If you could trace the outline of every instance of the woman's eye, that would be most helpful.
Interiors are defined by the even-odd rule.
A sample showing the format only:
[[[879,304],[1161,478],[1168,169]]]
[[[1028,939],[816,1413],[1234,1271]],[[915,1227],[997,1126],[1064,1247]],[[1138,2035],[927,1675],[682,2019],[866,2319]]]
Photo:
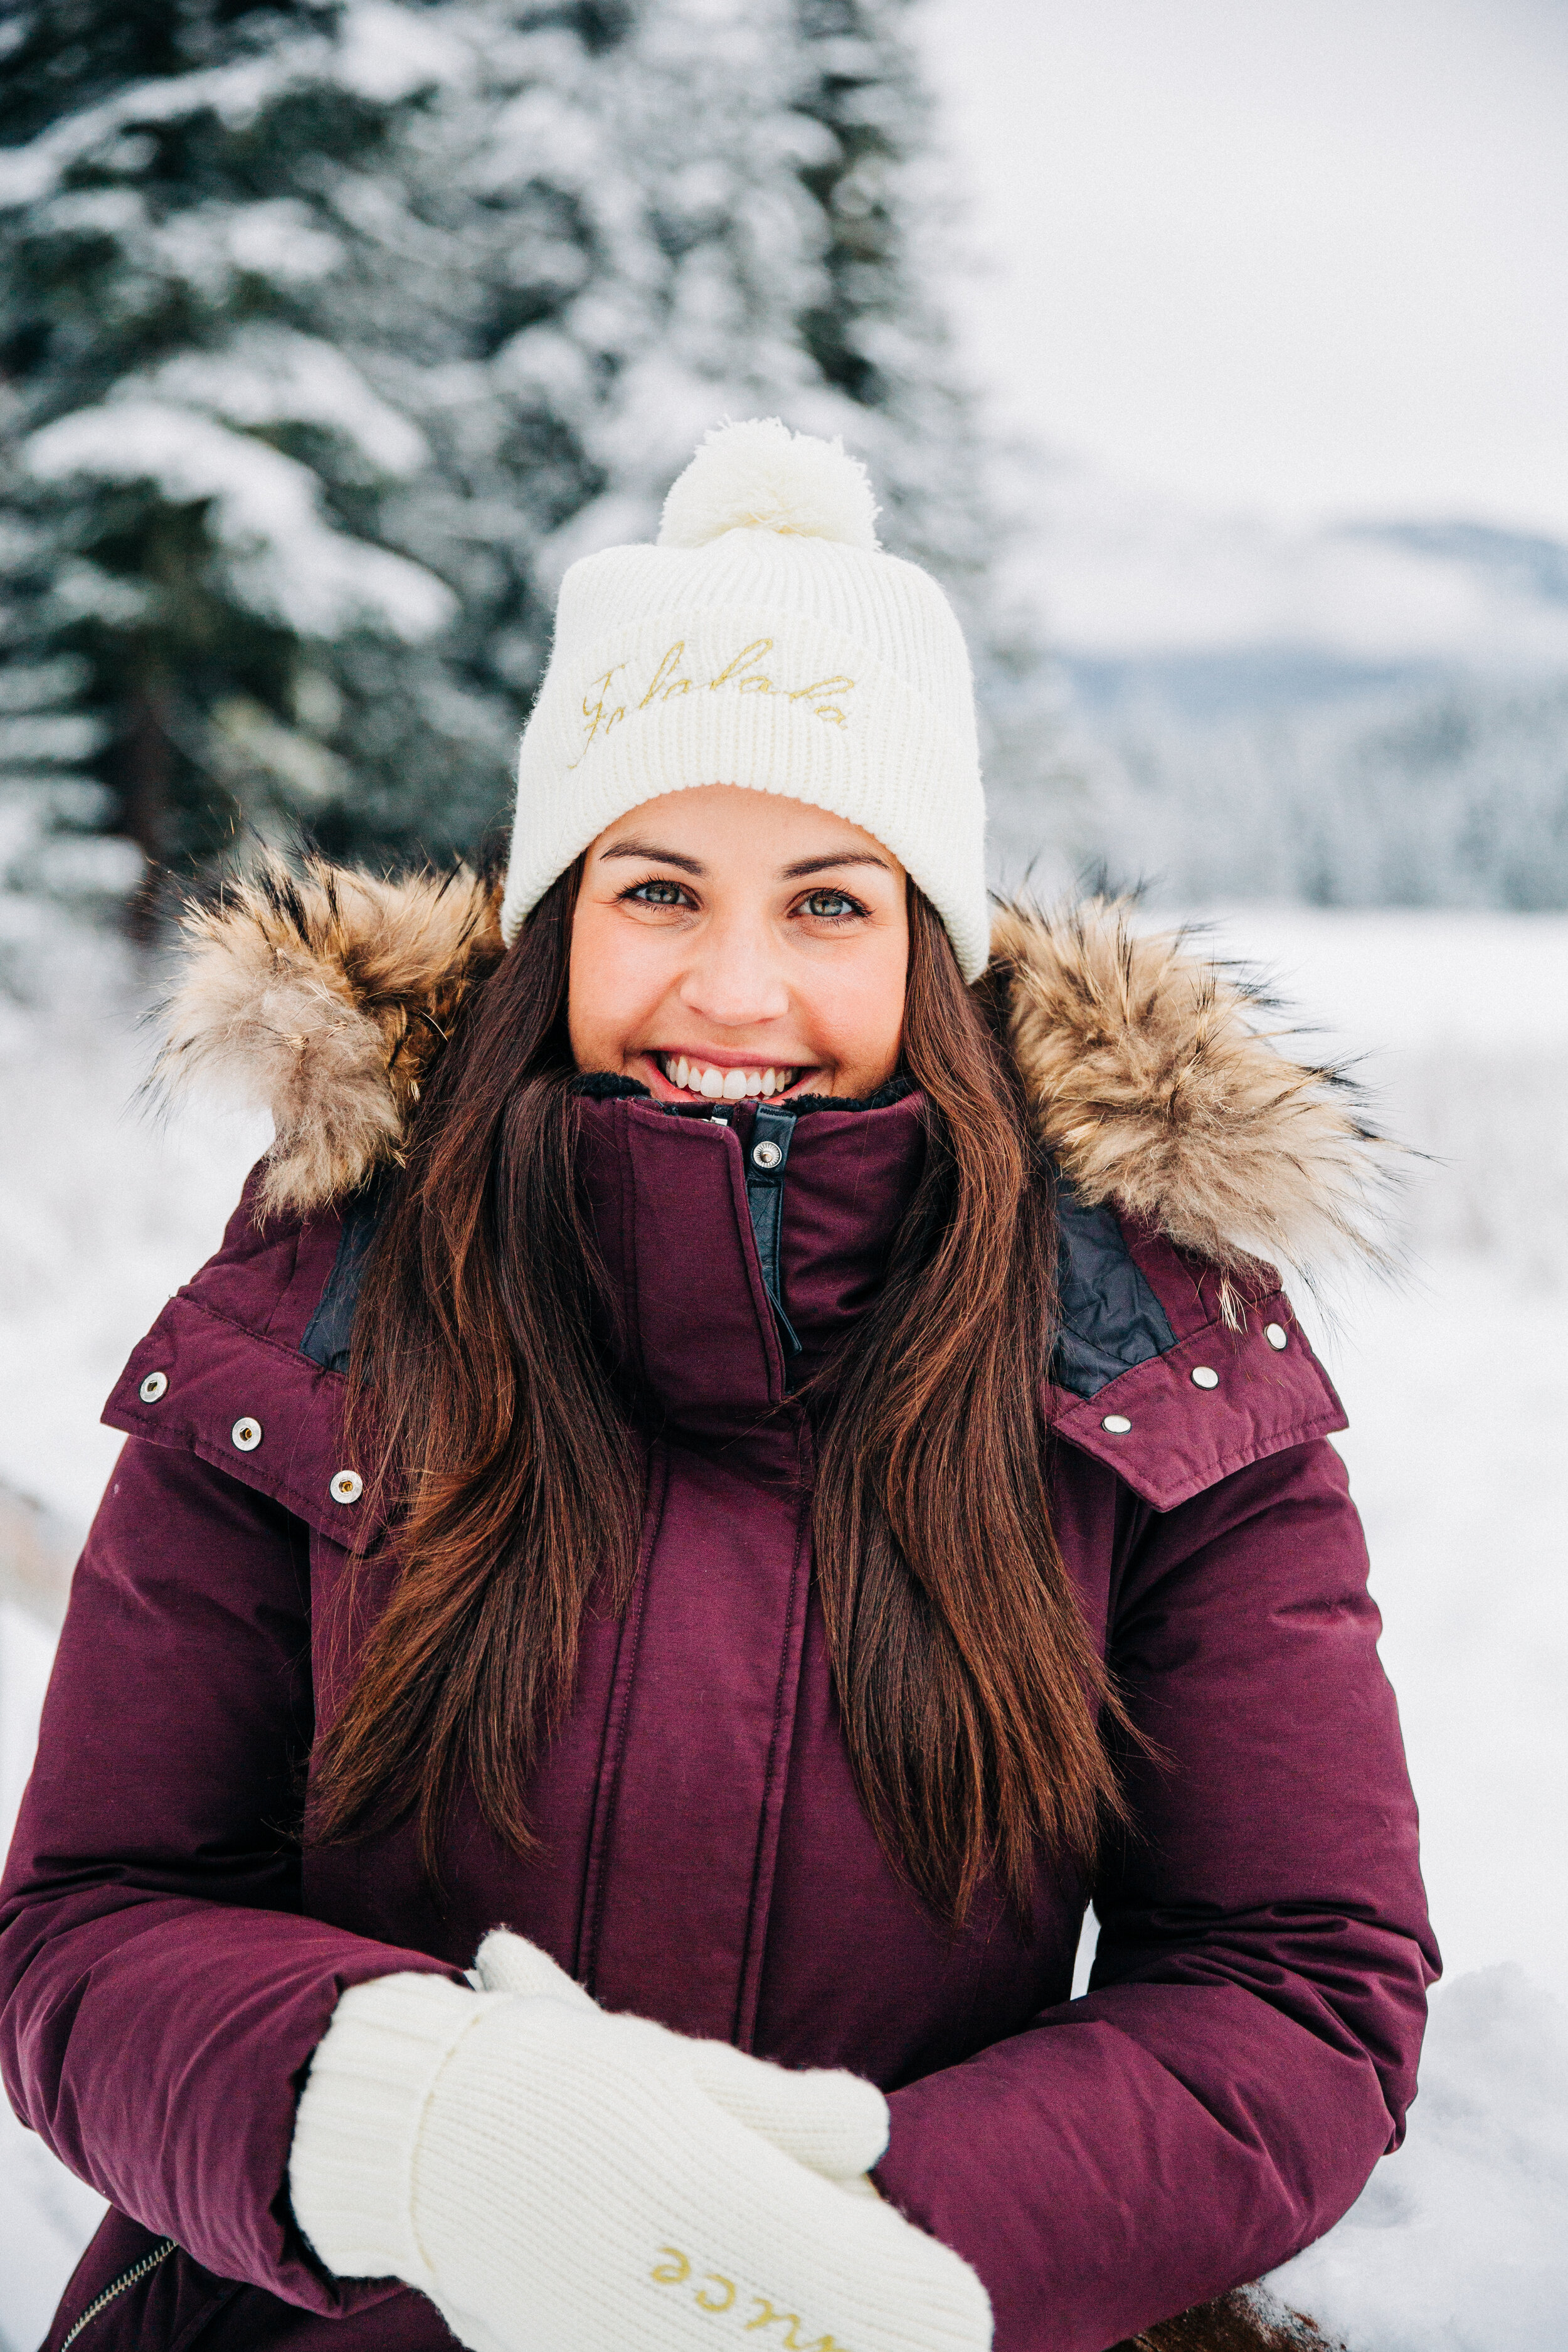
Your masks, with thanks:
[[[656,878],[633,886],[622,894],[623,898],[647,905],[659,907],[677,906],[684,903],[686,895],[682,887],[667,878]]]
[[[803,903],[803,911],[813,918],[820,919],[841,919],[865,911],[857,902],[839,891],[825,889],[813,892]]]

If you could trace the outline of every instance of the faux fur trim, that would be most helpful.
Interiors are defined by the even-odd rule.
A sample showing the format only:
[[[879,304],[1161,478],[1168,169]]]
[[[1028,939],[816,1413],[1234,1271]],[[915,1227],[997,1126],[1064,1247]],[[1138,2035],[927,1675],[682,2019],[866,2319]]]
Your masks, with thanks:
[[[467,867],[389,880],[311,859],[298,872],[271,858],[254,875],[184,912],[181,978],[163,1011],[165,1042],[153,1076],[173,1089],[208,1080],[269,1110],[275,1128],[258,1205],[261,1213],[313,1211],[356,1190],[376,1168],[397,1158],[408,1110],[464,993],[500,959],[499,894]]]
[[[1376,1208],[1390,1150],[1366,1124],[1342,1072],[1281,1055],[1264,1030],[1275,1009],[1263,994],[1183,938],[1133,932],[1128,905],[1096,899],[1056,915],[1018,901],[1001,907],[994,920],[988,985],[1004,992],[1009,1036],[1041,1138],[1079,1194],[1149,1220],[1178,1245],[1230,1270],[1259,1256],[1301,1269],[1350,1249],[1375,1255]],[[408,1110],[463,995],[500,959],[499,892],[467,868],[387,880],[312,861],[298,874],[277,859],[184,916],[183,975],[168,1006],[159,1075],[174,1085],[214,1078],[268,1108],[275,1125],[258,1208],[308,1213],[352,1192],[380,1165],[397,1158]]]
[[[1289,1058],[1266,1034],[1279,1007],[1239,972],[1194,950],[1187,935],[1134,932],[1128,903],[1094,899],[1057,916],[1018,902],[1001,907],[993,928],[991,978],[1008,996],[1008,1034],[1042,1139],[1078,1193],[1091,1205],[1106,1202],[1151,1222],[1176,1245],[1230,1270],[1259,1257],[1309,1273],[1315,1264],[1349,1254],[1381,1256],[1377,1233],[1394,1150],[1362,1117],[1359,1091],[1338,1066]]]

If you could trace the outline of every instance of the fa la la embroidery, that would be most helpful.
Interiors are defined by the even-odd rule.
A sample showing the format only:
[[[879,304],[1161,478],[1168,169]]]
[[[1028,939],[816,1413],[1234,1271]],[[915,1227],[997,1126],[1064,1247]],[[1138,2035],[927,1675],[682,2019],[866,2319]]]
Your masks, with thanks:
[[[857,681],[840,673],[793,688],[781,685],[759,666],[772,650],[775,640],[763,636],[746,645],[713,677],[703,681],[683,674],[686,643],[679,640],[664,652],[645,691],[634,702],[635,682],[619,689],[626,698],[611,708],[611,684],[629,664],[616,664],[592,682],[581,703],[588,730],[574,769],[595,740],[629,715],[692,690],[731,688],[740,692],[775,694],[791,703],[809,702],[815,717],[842,727],[847,723],[845,712],[832,698],[852,692]]]

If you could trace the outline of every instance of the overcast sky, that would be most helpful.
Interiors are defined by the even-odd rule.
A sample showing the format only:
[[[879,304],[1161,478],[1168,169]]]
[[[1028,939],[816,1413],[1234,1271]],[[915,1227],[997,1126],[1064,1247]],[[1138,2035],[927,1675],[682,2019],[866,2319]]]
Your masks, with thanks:
[[[971,356],[1036,437],[1181,499],[1286,517],[1456,515],[1568,534],[1568,0],[923,0],[924,26],[950,147],[972,205],[963,234],[976,262],[957,294]]]

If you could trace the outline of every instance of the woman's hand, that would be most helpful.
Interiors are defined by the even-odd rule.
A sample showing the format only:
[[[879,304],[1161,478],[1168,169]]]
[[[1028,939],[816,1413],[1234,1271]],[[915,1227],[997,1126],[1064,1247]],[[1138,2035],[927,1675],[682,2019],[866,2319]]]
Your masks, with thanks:
[[[811,2169],[862,2193],[879,2194],[867,2176],[888,2145],[889,2116],[886,2100],[873,2084],[845,2070],[793,2070],[751,2056],[729,2043],[660,2031],[671,2061],[684,2066],[693,2082],[731,2116]],[[504,1928],[497,1928],[480,1945],[469,1977],[482,1990],[551,1997],[597,2016],[603,2015],[593,1997],[539,1947]]]
[[[465,1990],[434,1976],[404,1975],[355,1987],[342,1997],[301,2095],[289,2171],[296,2217],[327,2266],[343,2275],[398,2275],[430,2294],[457,2336],[476,2352],[622,2352],[629,2342],[657,2352],[717,2346],[720,2330],[803,2352],[986,2352],[992,2326],[985,2291],[964,2262],[882,2204],[788,2155],[694,2079],[719,2049],[555,1993]],[[732,2096],[753,2069],[752,2102],[786,2132],[863,2169],[879,2149],[865,2131],[867,2085],[857,2085],[858,2138],[837,2074],[795,2075],[730,2051],[726,2084]],[[806,2113],[814,2095],[823,2103],[815,2141]]]

